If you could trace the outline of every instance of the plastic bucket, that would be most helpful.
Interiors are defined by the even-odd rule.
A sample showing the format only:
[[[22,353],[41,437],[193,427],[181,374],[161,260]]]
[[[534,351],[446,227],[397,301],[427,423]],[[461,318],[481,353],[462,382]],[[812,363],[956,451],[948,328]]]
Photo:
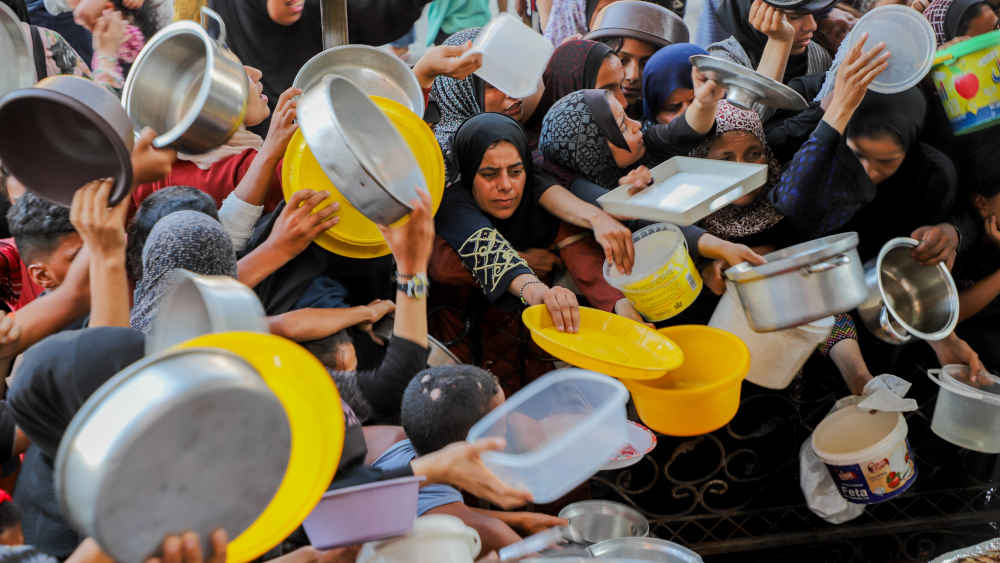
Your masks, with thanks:
[[[990,375],[993,384],[983,387],[973,387],[963,382],[968,371],[968,367],[964,365],[947,365],[939,370],[928,370],[928,376],[941,387],[937,398],[931,426],[932,431],[941,438],[960,447],[984,453],[993,454],[1000,453],[1000,389],[1000,378]]]
[[[957,136],[994,126],[1000,121],[1000,31],[993,31],[960,43],[937,53],[931,75],[935,86],[953,130]]]
[[[621,291],[633,304],[638,312],[648,321],[656,322],[668,319],[683,311],[695,301],[702,289],[702,281],[689,254],[684,237],[679,228],[669,223],[660,223],[645,227],[632,235],[635,248],[635,261],[631,275],[620,274],[612,262],[606,261],[604,267],[604,276],[608,283]]]
[[[736,336],[720,329],[697,325],[667,327],[658,332],[674,341],[685,352],[685,364],[657,380],[622,380],[631,393],[639,415],[645,425],[661,433],[676,436],[693,436],[708,433],[724,426],[735,416],[739,406],[741,384],[750,366],[750,354],[745,344]]]
[[[710,320],[709,326],[719,328],[737,336],[745,343],[750,352],[750,367],[746,379],[754,384],[771,389],[783,389],[788,387],[817,347],[824,342],[831,332],[835,317],[829,317],[793,328],[764,333],[753,331],[749,324],[734,284],[728,282],[726,292],[721,299]]]
[[[894,498],[909,488],[916,479],[917,471],[907,439],[908,427],[902,414],[894,412],[868,411],[853,405],[831,413],[817,427],[812,436],[812,446],[816,454],[827,466],[833,480],[841,494],[847,501],[858,504],[873,504]]]

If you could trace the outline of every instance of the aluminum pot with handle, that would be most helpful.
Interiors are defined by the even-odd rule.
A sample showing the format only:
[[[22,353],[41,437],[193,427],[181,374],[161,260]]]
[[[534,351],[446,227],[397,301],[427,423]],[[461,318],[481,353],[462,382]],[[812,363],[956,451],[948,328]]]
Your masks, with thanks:
[[[417,190],[427,191],[426,181],[413,153],[398,131],[372,100],[350,80],[336,75],[326,75],[298,99],[297,115],[301,130],[310,149],[326,175],[351,205],[375,223],[388,225],[406,216],[411,210],[409,203],[417,199]]]
[[[766,263],[756,267],[744,262],[730,268],[724,273],[730,281],[734,282],[751,328],[758,332],[769,332],[798,326],[853,309],[866,299],[868,293],[857,247],[859,240],[856,232],[828,236],[764,255]]]
[[[173,23],[154,35],[142,49],[133,64],[123,89],[122,102],[138,130],[148,126],[158,133],[152,144],[157,148],[172,147],[184,153],[195,154],[207,152],[224,144],[243,123],[248,103],[249,81],[242,63],[233,53],[224,47],[226,32],[225,24],[217,13],[207,8],[202,8],[202,26],[190,21]],[[219,39],[213,41],[204,27],[209,18],[219,25]]]
[[[865,281],[868,293],[866,299],[858,307],[858,313],[867,328],[880,339],[891,344],[901,344],[907,342],[914,336],[923,340],[941,340],[950,335],[957,324],[959,310],[957,288],[945,263],[925,266],[912,257],[912,252],[920,243],[912,238],[901,237],[890,240],[881,249],[878,257],[865,265]]]

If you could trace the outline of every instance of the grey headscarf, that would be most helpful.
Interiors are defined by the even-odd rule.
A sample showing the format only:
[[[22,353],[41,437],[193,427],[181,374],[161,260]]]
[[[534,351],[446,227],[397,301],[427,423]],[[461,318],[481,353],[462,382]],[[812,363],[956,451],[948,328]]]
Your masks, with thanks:
[[[448,185],[458,180],[457,166],[453,166],[453,160],[449,154],[452,136],[467,119],[484,111],[484,82],[477,76],[473,74],[462,80],[458,80],[445,76],[438,76],[433,82],[430,98],[437,103],[440,111],[440,119],[434,128],[435,135],[448,164]],[[478,36],[480,28],[469,28],[453,34],[445,41],[443,45],[458,46],[473,40]]]
[[[237,259],[231,241],[220,223],[212,217],[198,211],[184,210],[172,213],[157,222],[150,233],[142,252],[143,275],[136,286],[131,321],[131,327],[144,333],[148,332],[160,301],[170,291],[174,278],[171,273],[178,269],[185,269],[197,274],[237,276]]]

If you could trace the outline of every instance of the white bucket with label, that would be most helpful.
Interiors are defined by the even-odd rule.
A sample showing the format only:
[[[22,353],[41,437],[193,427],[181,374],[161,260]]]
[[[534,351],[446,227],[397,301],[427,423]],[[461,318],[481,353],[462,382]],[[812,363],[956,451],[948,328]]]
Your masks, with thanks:
[[[800,326],[766,333],[756,332],[751,328],[734,284],[728,281],[726,291],[720,300],[709,322],[709,326],[722,329],[739,337],[748,347],[751,357],[750,368],[746,379],[754,384],[771,389],[784,389],[789,386],[808,359],[827,338],[831,332],[835,319],[831,316]]]
[[[606,261],[604,265],[604,276],[608,283],[621,291],[632,303],[637,311],[648,321],[655,322],[668,319],[680,313],[692,304],[701,292],[702,280],[689,254],[685,239],[679,228],[670,223],[660,223],[645,227],[632,235],[635,248],[635,261],[631,275],[621,274],[611,261]]]
[[[907,440],[908,427],[902,414],[895,412],[872,411],[850,406],[831,413],[817,427],[812,436],[812,446],[816,454],[826,465],[840,493],[847,501],[859,504],[873,504],[894,498],[909,488],[916,479],[917,471]]]

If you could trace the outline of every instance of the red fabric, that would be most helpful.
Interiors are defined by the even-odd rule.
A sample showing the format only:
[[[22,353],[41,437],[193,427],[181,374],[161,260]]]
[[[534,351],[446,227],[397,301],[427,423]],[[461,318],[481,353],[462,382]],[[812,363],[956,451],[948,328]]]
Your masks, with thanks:
[[[23,263],[13,238],[0,239],[0,279],[0,297],[12,312],[23,307],[38,297],[43,292],[43,288],[34,283],[28,272],[27,265]]]
[[[241,153],[222,159],[206,170],[200,168],[191,162],[178,160],[173,166],[170,174],[161,181],[139,185],[132,194],[133,204],[137,208],[146,197],[158,190],[172,186],[191,186],[210,195],[219,207],[227,196],[234,191],[249,169],[257,154],[256,149],[247,149]],[[271,211],[283,198],[280,180],[281,161],[278,166],[272,179],[272,187],[265,202],[265,212]]]
[[[604,311],[613,312],[615,303],[624,297],[623,293],[609,284],[603,276],[605,257],[604,251],[591,234],[587,233],[586,237],[559,249],[560,258],[576,284],[580,292],[584,295],[591,305]],[[556,245],[564,239],[585,231],[580,228],[563,222],[556,237]]]

